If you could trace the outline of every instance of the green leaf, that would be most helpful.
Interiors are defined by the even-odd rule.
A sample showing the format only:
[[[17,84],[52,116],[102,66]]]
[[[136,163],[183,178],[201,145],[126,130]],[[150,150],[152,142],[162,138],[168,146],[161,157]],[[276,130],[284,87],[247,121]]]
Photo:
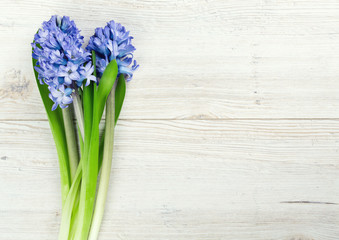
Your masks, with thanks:
[[[58,108],[54,111],[51,110],[53,105],[52,101],[49,97],[49,92],[47,84],[41,84],[38,78],[38,74],[34,68],[34,66],[37,66],[37,60],[32,58],[32,63],[37,85],[40,93],[40,95],[44,105],[54,139],[59,159],[59,164],[61,181],[62,195],[62,204],[64,205],[70,186],[70,179],[69,160],[64,125],[62,112],[60,108]]]
[[[115,119],[114,124],[116,125],[117,122],[121,111],[125,96],[126,90],[126,84],[125,79],[123,74],[120,74],[115,91]]]
[[[92,52],[92,64],[94,67],[93,75],[96,77],[97,77],[96,66],[96,55],[94,50],[92,50],[91,54]]]
[[[108,96],[114,84],[117,77],[118,72],[118,68],[117,64],[115,60],[112,60],[107,66],[100,80],[99,87],[98,85],[97,92],[97,98],[95,102],[97,104],[96,106],[98,111],[97,114],[97,120],[100,120],[102,116],[106,102]]]

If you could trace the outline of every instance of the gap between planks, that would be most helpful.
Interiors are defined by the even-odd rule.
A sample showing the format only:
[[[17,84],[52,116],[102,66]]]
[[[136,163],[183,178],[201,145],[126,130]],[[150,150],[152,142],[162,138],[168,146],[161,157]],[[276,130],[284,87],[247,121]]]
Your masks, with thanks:
[[[311,120],[318,121],[339,121],[339,118],[196,118],[192,117],[194,118],[156,118],[152,119],[148,118],[121,118],[118,120],[129,121],[248,121],[290,121],[313,121]],[[13,119],[0,119],[0,122],[23,121],[21,122],[28,121],[26,122],[39,121],[48,121],[48,119],[15,119],[11,118]]]

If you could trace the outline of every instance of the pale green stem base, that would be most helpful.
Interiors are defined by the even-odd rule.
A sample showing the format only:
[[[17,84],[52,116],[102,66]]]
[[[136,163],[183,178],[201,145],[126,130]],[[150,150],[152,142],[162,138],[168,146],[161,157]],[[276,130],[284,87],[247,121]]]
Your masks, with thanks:
[[[110,176],[112,160],[114,140],[114,125],[115,127],[114,121],[115,117],[114,108],[115,110],[114,101],[115,97],[114,96],[114,88],[108,97],[106,104],[106,114],[105,133],[103,159],[102,164],[99,184],[93,217],[90,231],[89,235],[88,240],[97,240],[103,216]]]
[[[82,171],[80,164],[78,168],[74,178],[74,181],[71,187],[66,199],[64,208],[62,210],[62,216],[59,233],[59,240],[67,240],[70,232],[71,223],[72,211],[74,207],[74,205],[76,201],[78,191],[81,179]]]
[[[71,181],[73,181],[75,175],[79,161],[79,155],[77,146],[76,141],[76,134],[73,120],[73,116],[71,106],[68,107],[63,109],[63,118],[65,127],[65,131],[67,143],[68,152],[71,177]]]

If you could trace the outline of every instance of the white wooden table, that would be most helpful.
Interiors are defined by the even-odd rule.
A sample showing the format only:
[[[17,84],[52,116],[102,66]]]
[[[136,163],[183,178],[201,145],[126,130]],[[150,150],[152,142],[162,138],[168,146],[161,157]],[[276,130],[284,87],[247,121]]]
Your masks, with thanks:
[[[114,160],[107,209],[99,239],[143,240],[339,240],[339,1],[331,0],[286,1],[190,0],[132,1],[122,0],[88,1],[0,0],[0,240],[50,240],[57,238],[61,207],[58,163],[56,152],[42,103],[39,97],[31,66],[30,43],[35,32],[42,22],[54,14],[67,15],[74,19],[87,41],[95,28],[113,19],[124,24],[135,38],[136,57],[141,66],[130,83],[121,117],[116,131]]]

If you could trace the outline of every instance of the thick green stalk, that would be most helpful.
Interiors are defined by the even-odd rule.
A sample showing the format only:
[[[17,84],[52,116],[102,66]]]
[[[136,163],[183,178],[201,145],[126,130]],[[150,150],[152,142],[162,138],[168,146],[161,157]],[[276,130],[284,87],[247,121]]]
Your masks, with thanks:
[[[79,216],[79,210],[80,192],[80,184],[78,184],[77,187],[77,194],[75,202],[73,207],[71,220],[70,225],[70,230],[68,239],[71,240],[73,240],[75,236],[77,224]],[[78,137],[79,141],[80,149],[81,156],[83,156],[84,146],[84,138],[81,132],[83,133],[85,129],[81,129],[78,123]],[[82,165],[80,163],[78,169],[82,169]],[[81,116],[82,118],[83,121],[83,115],[78,117],[79,120],[80,118]],[[74,182],[71,184],[75,184]],[[81,108],[82,110],[82,105]]]
[[[83,180],[86,190],[84,200],[85,198],[84,207],[85,211],[84,212],[82,222],[82,226],[80,230],[80,234],[79,239],[83,240],[87,240],[88,234],[90,229],[93,212],[95,199],[98,170],[99,143],[99,124],[101,117],[97,116],[99,115],[97,101],[98,100],[96,91],[94,91],[94,98],[93,96],[94,101],[93,106],[93,117],[92,128],[89,147],[89,151],[86,168],[86,176]],[[80,204],[81,207],[81,201]]]
[[[59,240],[72,239],[74,236],[76,224],[78,216],[79,201],[80,189],[80,183],[82,175],[82,167],[81,163],[80,163],[73,178],[72,184],[62,211],[62,215],[59,233]],[[83,120],[83,116],[77,116],[78,128],[78,136],[80,145],[81,155],[83,155],[83,137],[80,133],[85,131],[79,127],[79,119]],[[76,139],[73,140],[74,144],[76,144]],[[73,124],[73,121],[70,122]],[[82,110],[82,106],[81,107]]]
[[[81,238],[83,228],[85,219],[87,196],[87,185],[88,171],[87,167],[88,157],[88,153],[90,144],[92,124],[93,116],[93,95],[95,90],[96,92],[96,87],[94,83],[90,83],[90,85],[86,86],[84,84],[82,97],[83,101],[84,123],[84,132],[82,135],[84,140],[83,143],[83,147],[82,158],[83,160],[81,164],[83,170],[80,195],[80,199],[78,211],[78,219],[74,235],[74,239],[81,240],[87,238]],[[96,77],[96,60],[94,51],[92,51],[92,61],[94,68],[94,74]]]
[[[69,158],[69,162],[71,177],[71,182],[73,182],[74,177],[76,173],[78,164],[79,162],[79,157],[77,145],[76,136],[73,118],[73,113],[71,107],[71,106],[68,107],[63,109],[63,118],[65,126],[65,130],[67,143],[67,146]]]
[[[70,232],[71,220],[73,210],[74,206],[78,193],[78,188],[80,184],[81,179],[82,171],[81,167],[79,166],[74,177],[74,180],[67,197],[65,203],[64,207],[62,210],[62,218],[60,226],[59,236],[58,240],[67,240]]]
[[[124,101],[126,90],[126,84],[125,79],[123,74],[122,73],[119,77],[117,82],[116,83],[114,94],[115,95],[114,106],[114,111],[115,115],[114,126],[116,126],[122,107]],[[100,140],[99,153],[99,171],[100,169],[102,164],[103,154],[103,150],[105,135],[105,129]]]
[[[81,156],[83,155],[84,147],[84,139],[82,134],[81,136],[80,128],[78,124],[78,135],[80,150]]]
[[[86,221],[90,221],[92,219],[88,219],[88,207],[90,199],[92,191],[89,187],[90,187],[88,183],[89,179],[89,175],[90,169],[88,162],[89,162],[88,158],[91,138],[93,114],[93,99],[94,101],[93,93],[95,92],[96,88],[92,82],[88,87],[84,87],[83,96],[84,118],[84,128],[85,126],[84,135],[84,150],[82,154],[82,159],[81,163],[82,169],[82,179],[81,186],[79,207],[78,214],[78,220],[75,232],[75,239],[80,240],[86,240],[87,237],[83,231],[86,226]]]
[[[76,228],[79,215],[78,214],[79,206],[80,194],[80,190],[79,188],[77,195],[77,196],[73,209],[72,217],[71,221],[70,226],[69,240],[73,240],[75,236]]]
[[[105,135],[103,153],[103,158],[98,191],[97,196],[91,228],[88,240],[97,240],[103,216],[110,176],[112,160],[114,140],[114,125],[115,127],[114,121],[115,117],[114,110],[114,91],[111,91],[106,103],[106,112]]]

